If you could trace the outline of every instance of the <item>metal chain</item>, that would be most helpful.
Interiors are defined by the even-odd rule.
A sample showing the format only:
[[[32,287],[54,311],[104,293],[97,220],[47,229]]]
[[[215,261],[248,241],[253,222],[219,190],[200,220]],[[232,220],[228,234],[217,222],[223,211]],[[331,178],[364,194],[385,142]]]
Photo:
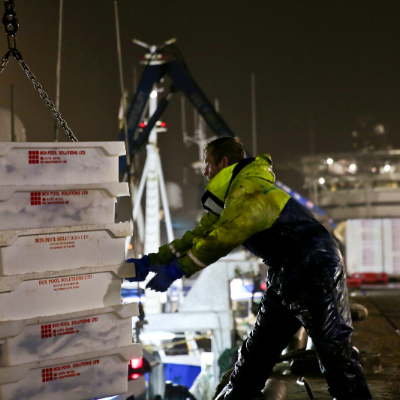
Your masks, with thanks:
[[[9,60],[11,55],[17,60],[36,90],[38,91],[40,96],[46,103],[47,107],[51,110],[53,115],[62,127],[69,138],[74,142],[78,142],[78,139],[74,135],[72,131],[68,126],[65,120],[64,120],[52,101],[50,101],[48,95],[43,89],[41,85],[37,80],[35,76],[24,61],[20,52],[16,48],[16,41],[15,37],[18,27],[18,21],[16,18],[16,14],[14,10],[14,0],[5,0],[5,13],[2,21],[8,37],[9,50],[8,51],[1,61],[0,66],[0,74],[2,73]]]
[[[5,67],[8,63],[11,53],[9,50],[2,59],[0,66],[0,74],[2,73]]]
[[[72,131],[68,126],[66,122],[62,117],[60,113],[56,108],[54,104],[48,97],[47,93],[43,89],[41,85],[37,80],[34,74],[32,73],[27,65],[18,51],[16,51],[13,55],[17,60],[36,90],[38,91],[40,96],[46,103],[47,107],[51,110],[53,115],[59,123],[63,128],[68,137],[74,142],[78,142],[78,140],[75,136]]]

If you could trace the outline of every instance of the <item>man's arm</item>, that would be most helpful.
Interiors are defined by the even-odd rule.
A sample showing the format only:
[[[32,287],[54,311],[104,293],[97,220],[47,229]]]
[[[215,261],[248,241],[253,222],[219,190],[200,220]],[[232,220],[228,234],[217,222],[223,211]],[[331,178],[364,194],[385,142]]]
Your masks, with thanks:
[[[232,186],[223,211],[219,220],[211,229],[198,239],[193,241],[193,245],[185,255],[178,259],[178,265],[187,277],[211,264],[230,253],[233,249],[257,233],[272,226],[286,203],[290,196],[267,181],[256,177],[236,180]]]
[[[186,232],[181,239],[177,239],[168,244],[161,246],[158,253],[152,253],[148,254],[151,265],[164,265],[168,264],[177,258],[183,256],[192,247],[194,242],[211,230],[214,224],[218,222],[219,218],[218,216],[209,212],[203,216],[198,225],[193,231],[186,231]]]
[[[128,263],[134,263],[135,272],[135,276],[131,278],[126,278],[131,282],[145,280],[150,271],[157,272],[158,279],[153,278],[146,287],[159,291],[165,291],[168,286],[175,280],[183,276],[183,272],[179,268],[175,260],[183,255],[192,247],[194,242],[211,230],[214,224],[218,221],[219,217],[212,213],[208,213],[202,217],[198,226],[192,231],[187,231],[181,239],[174,240],[170,243],[160,247],[158,253],[152,253],[145,255],[140,259],[131,258],[125,261]]]

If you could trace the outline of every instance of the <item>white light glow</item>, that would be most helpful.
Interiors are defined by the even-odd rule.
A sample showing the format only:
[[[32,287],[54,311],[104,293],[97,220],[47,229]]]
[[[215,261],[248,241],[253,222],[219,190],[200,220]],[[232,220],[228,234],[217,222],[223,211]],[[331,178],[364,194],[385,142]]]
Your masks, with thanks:
[[[328,165],[331,165],[333,163],[333,159],[332,158],[328,158],[326,161]]]
[[[325,182],[325,179],[322,177],[319,178],[319,182],[322,186]]]
[[[243,284],[243,283],[242,279],[241,279],[236,278],[232,280],[230,284],[231,288],[231,292],[238,291],[240,291],[240,289]]]
[[[151,98],[157,98],[158,95],[156,90],[153,90],[150,95]]]
[[[388,164],[387,163],[384,167],[384,171],[387,172],[389,172],[391,170],[391,166]]]
[[[143,333],[140,335],[140,339],[144,341],[156,341],[167,340],[171,340],[175,338],[175,334],[174,333],[166,332],[151,332],[147,333]]]
[[[357,169],[357,165],[353,163],[354,164],[350,164],[349,169],[350,172],[355,172]]]

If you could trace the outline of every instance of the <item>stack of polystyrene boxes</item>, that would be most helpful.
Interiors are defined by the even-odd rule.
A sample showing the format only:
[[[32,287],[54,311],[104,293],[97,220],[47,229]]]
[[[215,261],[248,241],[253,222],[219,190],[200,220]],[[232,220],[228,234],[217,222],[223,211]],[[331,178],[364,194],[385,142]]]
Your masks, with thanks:
[[[93,399],[127,392],[128,360],[143,357],[140,345],[132,343],[132,316],[138,315],[137,304],[121,305],[121,278],[134,275],[134,264],[124,264],[125,237],[132,234],[130,223],[114,223],[117,196],[129,195],[127,184],[118,182],[118,158],[125,153],[124,143],[120,142],[93,143],[0,143],[0,400],[28,399],[33,400]]]

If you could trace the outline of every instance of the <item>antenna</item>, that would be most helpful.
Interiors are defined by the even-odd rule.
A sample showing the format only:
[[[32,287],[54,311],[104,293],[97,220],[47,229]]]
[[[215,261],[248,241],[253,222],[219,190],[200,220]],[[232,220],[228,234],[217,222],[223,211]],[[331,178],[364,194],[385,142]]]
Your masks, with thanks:
[[[188,141],[188,137],[186,128],[186,124],[185,105],[185,100],[183,96],[181,98],[181,120],[183,139],[183,141],[186,145]]]
[[[251,84],[252,104],[252,134],[253,150],[253,154],[255,158],[257,154],[257,137],[256,116],[256,99],[255,80],[255,76],[254,71],[251,75]]]
[[[310,152],[313,156],[315,152],[315,143],[314,124],[314,120],[312,112],[310,110],[309,115],[309,130],[310,148]]]
[[[194,134],[195,136],[198,128],[198,113],[196,109],[193,110],[194,114],[193,119],[194,117]]]
[[[185,107],[185,99],[181,96],[181,108],[182,118],[181,116],[183,139],[184,143],[188,146],[193,143],[198,146],[199,156],[198,161],[193,162],[192,165],[196,173],[202,174],[203,166],[203,150],[206,143],[213,140],[217,138],[217,136],[213,136],[207,139],[207,127],[204,118],[198,113],[196,109],[193,110],[194,126],[193,132],[193,136],[189,136],[187,132],[186,124]],[[215,103],[215,107],[218,112],[219,102],[216,98]]]
[[[135,93],[137,89],[137,69],[134,65],[133,70],[133,93]]]
[[[63,10],[63,0],[60,0],[59,9],[59,21],[58,44],[57,58],[56,77],[56,107],[59,111],[60,107],[60,84],[61,62],[61,54],[62,36],[62,32]],[[54,133],[54,142],[58,142],[58,124],[55,120]]]
[[[16,142],[17,141],[15,131],[15,123],[14,104],[14,86],[15,85],[11,84],[11,125],[11,140],[12,142]]]

